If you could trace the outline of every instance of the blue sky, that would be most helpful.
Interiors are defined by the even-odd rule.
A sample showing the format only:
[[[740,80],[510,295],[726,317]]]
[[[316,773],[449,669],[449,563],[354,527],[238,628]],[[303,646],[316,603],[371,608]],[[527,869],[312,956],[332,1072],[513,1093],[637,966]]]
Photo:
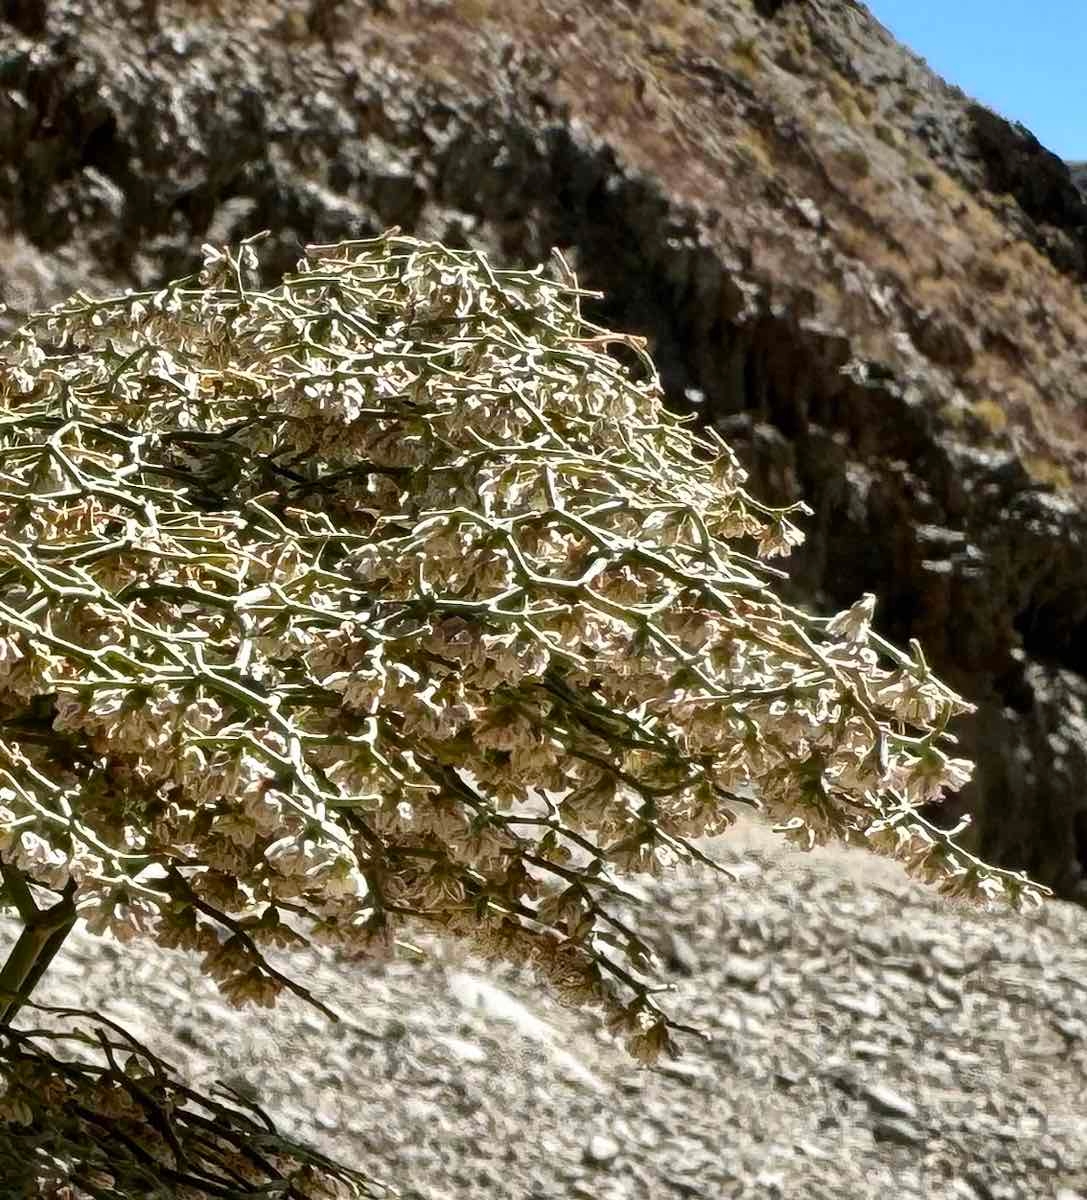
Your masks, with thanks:
[[[875,17],[943,77],[1008,118],[1022,122],[1049,149],[1066,159],[1087,159],[1087,0],[888,0],[864,0]]]

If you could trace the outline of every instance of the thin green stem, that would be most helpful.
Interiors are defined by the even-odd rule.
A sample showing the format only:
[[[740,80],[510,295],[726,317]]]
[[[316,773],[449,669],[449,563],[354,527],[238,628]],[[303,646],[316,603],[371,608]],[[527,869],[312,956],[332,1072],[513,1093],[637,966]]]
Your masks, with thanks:
[[[75,884],[70,881],[60,901],[45,909],[37,908],[23,873],[9,864],[3,864],[0,868],[8,895],[19,911],[25,925],[0,970],[0,1029],[7,1028],[31,994],[64,942],[76,919],[74,900]]]

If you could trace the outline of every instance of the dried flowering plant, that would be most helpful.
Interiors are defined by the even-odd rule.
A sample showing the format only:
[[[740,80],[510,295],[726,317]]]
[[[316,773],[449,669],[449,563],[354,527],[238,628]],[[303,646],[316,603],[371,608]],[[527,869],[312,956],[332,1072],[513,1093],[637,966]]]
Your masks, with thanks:
[[[201,1095],[178,1079],[170,1067],[122,1028],[98,1014],[29,1003],[41,1028],[1,1030],[4,1093],[0,1129],[0,1173],[4,1196],[35,1196],[47,1200],[114,1200],[122,1196],[142,1200],[208,1200],[214,1197],[278,1196],[290,1200],[368,1200],[391,1195],[385,1187],[278,1133],[271,1118],[254,1102],[224,1087],[221,1095]],[[89,1017],[93,1031],[83,1027]]]
[[[1040,893],[1025,877],[980,863],[917,811],[967,779],[970,765],[951,756],[947,722],[970,707],[931,673],[918,645],[903,653],[872,631],[872,597],[827,620],[782,604],[768,560],[800,542],[793,511],[762,506],[743,490],[744,474],[726,444],[669,412],[643,342],[592,325],[561,255],[550,270],[497,270],[483,257],[391,233],[373,239],[309,248],[297,271],[269,290],[259,286],[254,245],[205,249],[204,271],[154,292],[72,301],[30,319],[0,357],[0,843],[5,900],[23,916],[24,934],[0,976],[12,1016],[77,917],[95,930],[195,951],[231,1002],[270,1005],[284,989],[313,998],[275,964],[275,950],[312,941],[356,957],[388,954],[402,928],[424,921],[492,956],[534,966],[566,1000],[603,1005],[637,1057],[652,1061],[680,1027],[659,1005],[647,946],[613,911],[623,875],[706,858],[695,840],[727,829],[735,804],[762,806],[800,846],[837,836],[895,854],[949,895],[1031,901]],[[40,909],[30,888],[56,901]]]

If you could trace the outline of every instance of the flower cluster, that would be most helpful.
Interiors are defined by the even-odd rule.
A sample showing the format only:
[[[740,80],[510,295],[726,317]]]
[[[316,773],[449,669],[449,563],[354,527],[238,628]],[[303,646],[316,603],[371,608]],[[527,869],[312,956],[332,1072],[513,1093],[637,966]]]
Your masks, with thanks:
[[[801,846],[840,836],[893,852],[952,895],[1035,897],[1026,879],[979,863],[917,813],[970,773],[949,751],[948,722],[969,707],[931,673],[917,646],[903,653],[873,633],[871,596],[827,621],[779,602],[767,560],[799,542],[794,511],[768,508],[747,495],[739,462],[718,438],[669,413],[642,342],[604,331],[581,316],[581,292],[559,258],[554,271],[498,271],[484,257],[392,234],[309,250],[295,273],[267,291],[252,285],[253,247],[208,249],[205,272],[152,293],[74,300],[32,319],[0,356],[0,858],[44,888],[66,888],[93,928],[195,950],[232,1001],[270,1004],[283,988],[306,989],[277,971],[268,952],[309,938],[357,955],[387,954],[404,922],[428,921],[492,954],[535,966],[563,996],[604,1004],[642,1058],[667,1046],[670,1021],[653,1000],[644,945],[608,912],[622,872],[656,871],[702,855],[694,839],[726,829],[735,804],[763,805]]]

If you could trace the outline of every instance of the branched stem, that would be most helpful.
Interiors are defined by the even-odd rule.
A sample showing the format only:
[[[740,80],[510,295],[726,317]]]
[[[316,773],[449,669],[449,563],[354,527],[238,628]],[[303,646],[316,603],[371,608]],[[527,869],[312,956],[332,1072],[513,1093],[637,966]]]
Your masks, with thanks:
[[[31,994],[64,942],[76,919],[74,900],[75,883],[70,881],[60,901],[44,909],[37,907],[22,871],[6,863],[0,865],[5,890],[17,908],[23,923],[23,928],[0,970],[0,1030],[7,1028]]]

